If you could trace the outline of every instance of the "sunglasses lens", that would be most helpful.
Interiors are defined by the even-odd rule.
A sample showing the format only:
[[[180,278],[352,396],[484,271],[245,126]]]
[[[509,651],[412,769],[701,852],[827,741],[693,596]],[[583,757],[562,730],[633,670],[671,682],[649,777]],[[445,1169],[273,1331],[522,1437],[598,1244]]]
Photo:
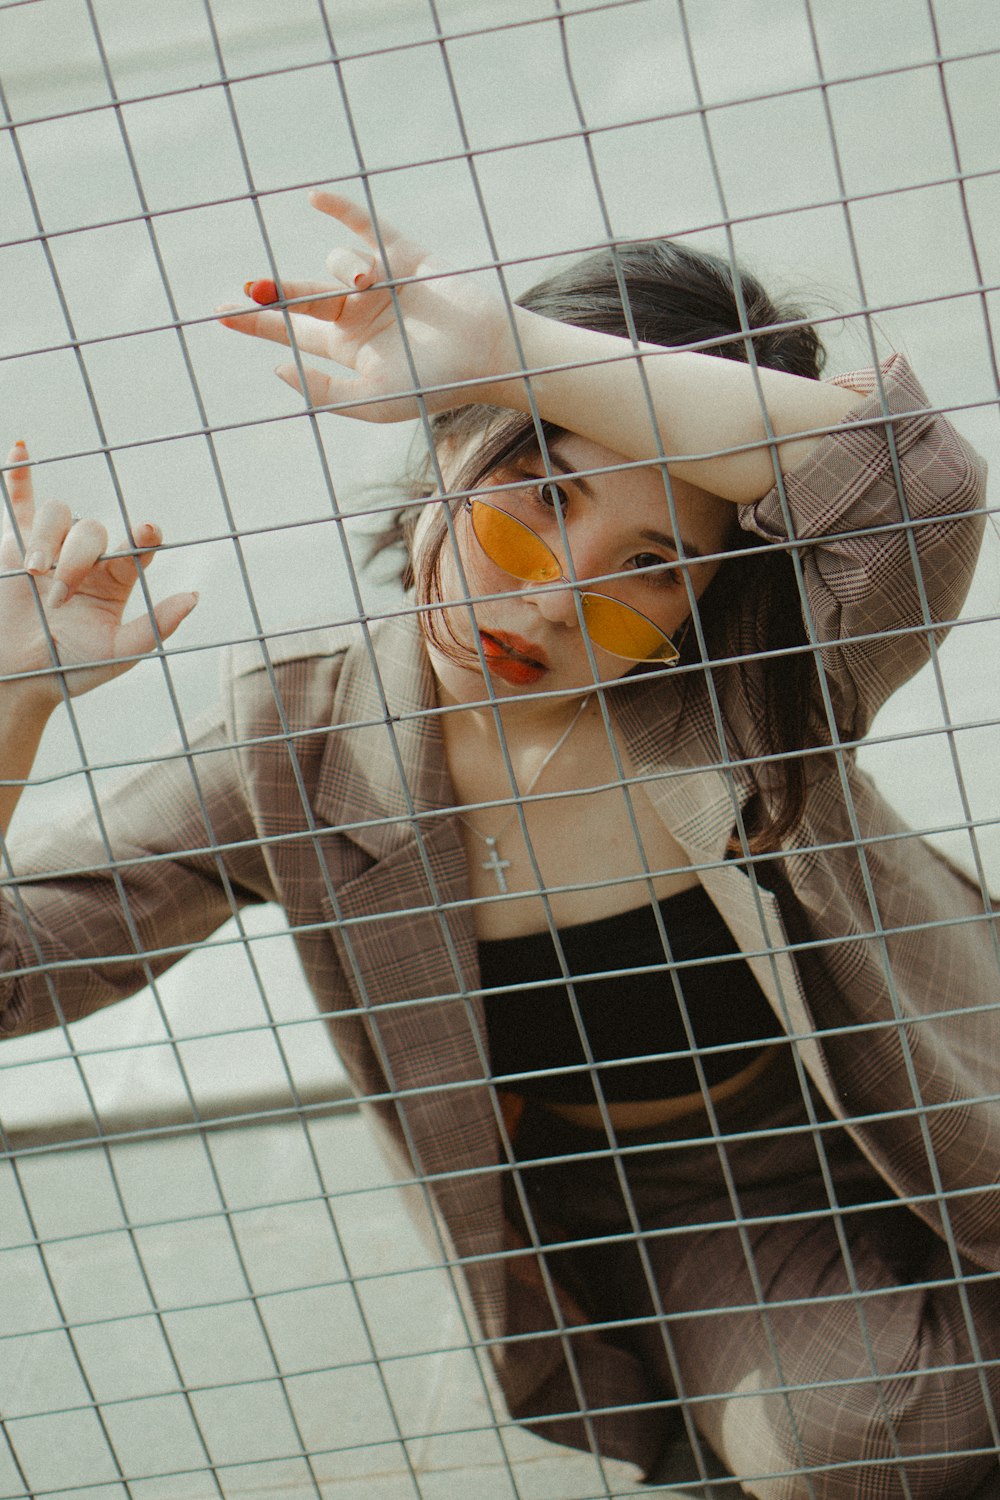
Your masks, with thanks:
[[[489,558],[506,572],[521,580],[531,582],[557,582],[562,575],[558,561],[543,541],[529,528],[496,506],[479,501],[471,501],[470,508],[473,530],[480,545]]]
[[[474,534],[483,551],[494,563],[512,576],[526,582],[540,583],[559,582],[563,577],[558,560],[543,540],[530,528],[500,508],[488,502],[472,500],[468,504]],[[587,633],[595,645],[626,660],[672,663],[678,659],[679,652],[667,635],[643,614],[612,598],[601,594],[585,593],[580,598]]]
[[[612,654],[634,661],[658,661],[670,664],[678,659],[679,653],[671,640],[648,618],[630,607],[606,596],[594,594],[584,594],[581,601],[583,616],[588,635],[596,645]]]

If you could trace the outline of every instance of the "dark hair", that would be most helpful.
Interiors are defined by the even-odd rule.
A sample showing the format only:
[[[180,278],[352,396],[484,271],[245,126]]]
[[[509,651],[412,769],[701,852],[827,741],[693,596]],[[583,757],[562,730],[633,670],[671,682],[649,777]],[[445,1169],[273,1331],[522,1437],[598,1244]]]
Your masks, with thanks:
[[[758,365],[818,380],[825,356],[818,335],[795,306],[777,304],[751,274],[734,271],[724,258],[668,240],[628,243],[594,252],[534,286],[517,301],[524,308],[569,324],[661,346],[696,346],[715,356],[747,362],[750,343]],[[760,746],[730,745],[739,757],[757,751],[781,756],[768,778],[768,794],[757,799],[758,825],[749,831],[751,852],[775,849],[801,816],[807,788],[800,751],[810,743],[814,714],[815,671],[811,653],[805,650],[806,637],[790,553],[735,528],[731,554],[700,599],[699,612],[709,660],[725,655],[772,653],[759,660],[755,696],[763,733]],[[457,495],[473,489],[508,460],[558,438],[562,429],[542,422],[541,434],[530,416],[477,402],[437,413],[429,421],[435,447],[448,440],[460,451],[475,440],[475,449],[452,485]],[[413,502],[438,492],[432,456],[426,456],[405,482],[409,501],[373,539],[372,556],[401,542],[407,553],[400,577],[405,588],[417,586],[422,599],[440,599],[440,559],[448,522],[440,507],[430,525],[417,574],[412,553],[413,527],[422,507]],[[421,617],[428,635],[451,656],[466,658],[457,641],[443,638],[448,629],[446,612],[434,610]],[[697,663],[701,656],[689,631],[681,662]],[[734,639],[731,600],[739,597],[742,624]],[[761,548],[740,561],[741,547]],[[746,621],[753,620],[752,640],[747,639]],[[685,675],[689,689],[696,674]]]

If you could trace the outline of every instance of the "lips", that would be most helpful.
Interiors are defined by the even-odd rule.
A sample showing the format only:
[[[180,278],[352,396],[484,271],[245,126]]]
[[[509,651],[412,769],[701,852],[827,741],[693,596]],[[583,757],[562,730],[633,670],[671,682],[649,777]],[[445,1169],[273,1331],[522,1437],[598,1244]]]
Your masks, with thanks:
[[[550,666],[547,655],[540,646],[518,635],[502,631],[480,632],[484,653],[488,659],[495,657],[514,657],[546,669]]]
[[[549,669],[548,657],[541,647],[514,633],[492,632],[480,632],[481,647],[491,672],[514,685],[528,685],[538,681]]]

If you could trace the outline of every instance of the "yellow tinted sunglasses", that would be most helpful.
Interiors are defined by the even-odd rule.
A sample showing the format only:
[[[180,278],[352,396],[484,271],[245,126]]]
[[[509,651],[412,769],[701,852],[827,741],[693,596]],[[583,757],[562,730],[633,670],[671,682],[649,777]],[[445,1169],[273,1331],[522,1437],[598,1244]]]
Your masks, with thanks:
[[[466,504],[474,534],[485,555],[501,569],[521,581],[533,583],[564,583],[574,586],[564,575],[556,555],[532,528],[491,503],[478,499],[467,499]],[[677,661],[680,653],[668,636],[645,615],[620,601],[599,593],[580,591],[581,612],[587,633],[593,643],[609,653],[633,662],[658,662],[669,665]]]

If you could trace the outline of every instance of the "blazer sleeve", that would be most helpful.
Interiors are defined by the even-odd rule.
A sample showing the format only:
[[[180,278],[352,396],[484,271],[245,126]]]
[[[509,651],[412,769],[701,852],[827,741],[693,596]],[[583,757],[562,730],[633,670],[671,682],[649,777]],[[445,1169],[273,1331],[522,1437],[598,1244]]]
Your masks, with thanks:
[[[940,641],[959,614],[972,579],[984,528],[985,464],[941,413],[930,410],[926,395],[902,354],[893,354],[880,369],[837,377],[837,383],[860,391],[860,405],[815,446],[808,459],[763,498],[739,511],[742,528],[774,542],[798,541],[806,628],[830,687],[838,728],[847,737],[861,737],[884,701],[929,658],[932,640]]]
[[[214,722],[199,728],[186,752],[173,752],[149,762],[72,825],[12,842],[0,903],[0,1032],[27,1032],[69,1022],[139,990],[223,924],[241,905],[274,898],[267,867],[242,785],[235,753],[221,724]]]

